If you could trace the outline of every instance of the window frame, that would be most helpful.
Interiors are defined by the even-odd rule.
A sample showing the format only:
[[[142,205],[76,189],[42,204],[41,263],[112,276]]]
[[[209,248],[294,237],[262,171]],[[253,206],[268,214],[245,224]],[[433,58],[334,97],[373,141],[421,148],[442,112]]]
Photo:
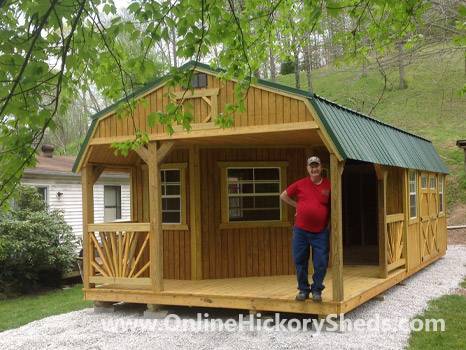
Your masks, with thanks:
[[[445,215],[445,176],[440,174],[438,176],[438,199],[439,207],[438,209],[439,213],[439,217]]]
[[[419,218],[419,185],[420,187],[419,175],[417,171],[415,170],[409,170],[408,173],[408,182],[409,198],[408,202],[409,204],[408,208],[409,212],[408,214],[409,218],[409,224],[418,222]],[[415,202],[416,206],[415,207],[416,211],[415,216],[412,216],[411,209],[411,197],[414,193],[415,197]],[[411,178],[411,174],[414,174],[414,180],[415,192],[411,192],[411,186],[412,182]]]
[[[108,184],[104,185],[103,186],[103,204],[104,210],[103,221],[106,222],[114,222],[122,219],[122,198],[121,194],[122,186],[120,185]],[[118,188],[119,190],[119,197],[117,194],[116,202],[117,202],[115,206],[107,206],[105,200],[105,188]],[[107,208],[112,209],[117,209],[116,212],[116,216],[115,220],[111,221],[107,221],[105,218],[105,213]],[[118,215],[118,208],[119,210],[119,218]],[[118,203],[118,198],[119,200],[119,206]]]
[[[227,170],[229,168],[279,168],[280,174],[280,184],[279,195],[286,189],[287,179],[287,169],[290,162],[284,161],[233,161],[229,162],[217,162],[220,169],[221,195],[221,218],[220,229],[241,228],[264,227],[291,227],[288,216],[288,206],[280,200],[280,220],[248,221],[229,221],[229,204]]]
[[[432,191],[436,192],[437,188],[437,184],[436,177],[435,175],[430,175],[429,177],[429,181],[428,183],[429,187],[429,191],[432,192]],[[432,183],[435,186],[433,187],[432,188]]]
[[[181,223],[177,224],[169,223],[162,223],[162,230],[189,230],[187,223],[187,202],[186,183],[186,179],[187,163],[165,163],[161,165],[161,171],[166,170],[180,170],[180,211],[181,211],[180,215]]]
[[[428,180],[429,178],[427,174],[421,174],[421,179],[420,184],[421,190],[428,190],[429,188],[429,180]],[[424,187],[423,181],[425,178],[425,185]]]

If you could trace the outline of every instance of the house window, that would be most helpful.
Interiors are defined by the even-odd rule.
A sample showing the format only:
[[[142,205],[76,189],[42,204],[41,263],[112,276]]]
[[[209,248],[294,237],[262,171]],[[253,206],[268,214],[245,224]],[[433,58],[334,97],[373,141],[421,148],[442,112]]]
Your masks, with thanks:
[[[443,184],[444,178],[443,176],[439,176],[439,212],[442,213],[444,212],[444,189]]]
[[[104,186],[104,222],[111,222],[121,218],[121,186]]]
[[[182,224],[182,200],[181,193],[182,195],[181,186],[181,169],[166,169],[161,171],[162,211],[162,220],[163,224]]]
[[[409,178],[410,198],[410,218],[416,218],[417,216],[417,175],[415,171],[411,171],[409,174]]]
[[[36,186],[36,188],[38,192],[41,199],[48,203],[48,188],[46,187]]]
[[[280,194],[286,186],[286,169],[289,162],[218,162],[221,169],[221,183],[222,222],[219,228],[242,227],[277,226],[289,225],[286,206],[281,203],[280,198]]]
[[[430,188],[431,190],[435,190],[436,188],[436,178],[434,177],[430,177]]]
[[[427,176],[421,176],[421,189],[427,189],[428,187],[427,180]]]

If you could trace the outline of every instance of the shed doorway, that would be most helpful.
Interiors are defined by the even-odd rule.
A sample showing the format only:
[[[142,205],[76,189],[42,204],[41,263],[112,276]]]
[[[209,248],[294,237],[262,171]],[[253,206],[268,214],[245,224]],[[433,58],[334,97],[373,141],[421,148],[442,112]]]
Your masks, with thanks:
[[[378,233],[377,190],[377,179],[373,163],[360,162],[348,159],[345,165],[344,171],[342,175],[342,188],[343,256],[343,261],[344,265],[370,265],[377,266],[379,262]]]

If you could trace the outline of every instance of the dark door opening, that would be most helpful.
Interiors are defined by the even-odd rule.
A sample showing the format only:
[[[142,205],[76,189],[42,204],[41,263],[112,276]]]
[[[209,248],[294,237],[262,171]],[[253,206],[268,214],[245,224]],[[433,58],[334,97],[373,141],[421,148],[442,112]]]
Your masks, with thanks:
[[[347,159],[342,177],[342,187],[343,255],[344,265],[378,265],[379,256],[378,251],[377,198],[377,179],[373,163],[361,162]]]

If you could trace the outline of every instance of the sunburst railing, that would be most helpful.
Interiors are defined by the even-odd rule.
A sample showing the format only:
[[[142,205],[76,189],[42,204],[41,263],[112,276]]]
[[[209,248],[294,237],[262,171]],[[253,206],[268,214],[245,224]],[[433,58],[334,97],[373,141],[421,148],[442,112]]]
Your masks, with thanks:
[[[106,223],[102,224],[88,224],[89,246],[89,283],[149,284],[151,284],[149,276],[150,270],[150,246],[149,223]]]

